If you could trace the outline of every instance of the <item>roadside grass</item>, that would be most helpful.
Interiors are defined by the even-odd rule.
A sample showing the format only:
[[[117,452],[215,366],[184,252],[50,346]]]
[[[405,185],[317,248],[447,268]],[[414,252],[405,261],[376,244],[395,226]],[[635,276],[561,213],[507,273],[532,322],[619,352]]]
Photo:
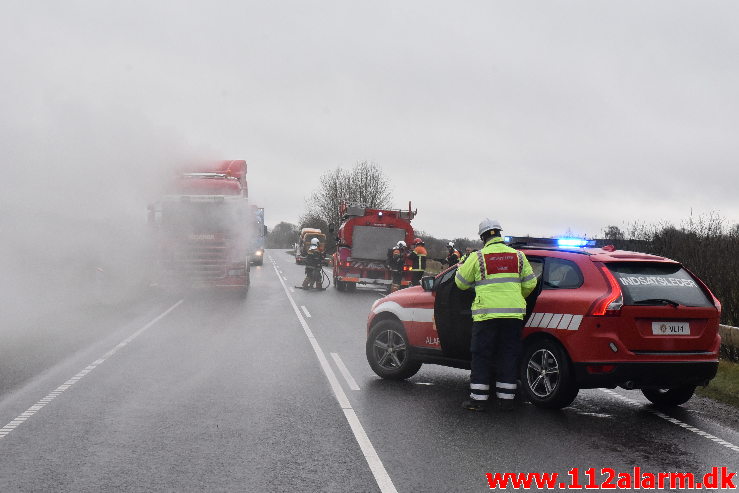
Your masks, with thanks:
[[[735,363],[730,361],[722,360],[721,359],[716,377],[712,380],[707,387],[699,387],[696,392],[702,396],[711,398],[739,408],[739,363]]]
[[[430,275],[435,276],[444,269],[444,265],[439,262],[435,260],[427,259],[426,268],[423,275]]]

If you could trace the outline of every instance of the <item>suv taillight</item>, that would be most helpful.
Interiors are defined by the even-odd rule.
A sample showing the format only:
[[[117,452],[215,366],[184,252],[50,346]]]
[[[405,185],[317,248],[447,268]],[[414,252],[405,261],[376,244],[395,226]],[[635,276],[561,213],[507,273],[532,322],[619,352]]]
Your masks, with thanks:
[[[623,305],[623,296],[620,286],[615,278],[605,265],[597,265],[608,285],[608,292],[594,303],[591,308],[590,314],[595,316],[614,315],[618,315]]]

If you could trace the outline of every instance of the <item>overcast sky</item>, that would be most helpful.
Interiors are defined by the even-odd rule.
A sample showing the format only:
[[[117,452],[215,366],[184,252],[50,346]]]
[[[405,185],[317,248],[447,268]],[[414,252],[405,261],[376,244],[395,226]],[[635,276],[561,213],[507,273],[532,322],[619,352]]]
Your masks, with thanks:
[[[369,159],[382,167],[391,181],[397,207],[411,200],[419,212],[414,225],[439,237],[474,236],[481,217],[499,218],[508,234],[556,235],[569,230],[596,236],[609,224],[668,221],[678,224],[690,215],[717,211],[731,224],[739,222],[739,3],[732,1],[543,1],[539,2],[335,1],[55,1],[3,0],[0,21],[0,150],[5,179],[0,187],[6,210],[10,202],[54,196],[43,207],[83,218],[113,201],[141,220],[156,176],[152,169],[187,159],[247,159],[251,196],[266,209],[267,223],[296,222],[323,171]]]

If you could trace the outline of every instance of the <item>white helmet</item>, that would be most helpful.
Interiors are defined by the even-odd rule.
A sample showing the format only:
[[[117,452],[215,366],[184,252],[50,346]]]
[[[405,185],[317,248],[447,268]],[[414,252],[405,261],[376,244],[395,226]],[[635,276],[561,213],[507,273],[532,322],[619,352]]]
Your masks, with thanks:
[[[492,230],[502,230],[502,226],[501,226],[499,221],[487,218],[485,218],[480,222],[478,230],[478,235],[480,236],[487,231]]]
[[[398,247],[405,248],[407,245],[405,241],[401,240],[397,243],[396,247]]]
[[[309,247],[309,251],[317,250],[318,248],[318,246],[314,244],[313,244]]]
[[[449,241],[447,245],[448,247],[453,248],[454,248],[454,243],[453,241]]]
[[[311,245],[318,246],[320,242],[321,241],[317,238],[314,238],[310,240]]]

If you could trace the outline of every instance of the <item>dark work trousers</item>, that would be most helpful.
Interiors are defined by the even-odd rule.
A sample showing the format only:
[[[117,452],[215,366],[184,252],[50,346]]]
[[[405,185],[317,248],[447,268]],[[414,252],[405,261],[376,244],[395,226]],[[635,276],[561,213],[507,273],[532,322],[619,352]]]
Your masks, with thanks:
[[[519,362],[522,350],[521,334],[523,326],[523,320],[511,318],[497,318],[481,321],[473,321],[471,347],[471,354],[470,397],[474,400],[488,400],[490,393],[491,378],[492,368],[496,370],[495,392],[499,399],[511,399],[515,396]]]
[[[420,270],[413,270],[412,273],[412,285],[419,285],[420,281],[424,274],[424,271]]]

